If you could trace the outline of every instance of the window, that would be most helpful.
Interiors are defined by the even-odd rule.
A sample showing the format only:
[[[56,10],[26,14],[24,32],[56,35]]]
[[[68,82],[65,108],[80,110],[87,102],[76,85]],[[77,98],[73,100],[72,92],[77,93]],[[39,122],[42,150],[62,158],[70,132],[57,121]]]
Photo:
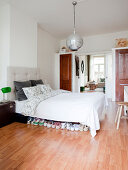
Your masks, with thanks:
[[[98,57],[94,56],[94,79],[96,82],[100,81],[100,78],[104,78],[104,57],[100,57],[96,56]]]

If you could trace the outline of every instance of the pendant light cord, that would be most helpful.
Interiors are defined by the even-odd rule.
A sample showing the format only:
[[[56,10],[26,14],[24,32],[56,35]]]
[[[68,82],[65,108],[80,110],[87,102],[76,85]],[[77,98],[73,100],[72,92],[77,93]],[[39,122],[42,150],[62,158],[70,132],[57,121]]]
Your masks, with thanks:
[[[73,4],[74,12],[74,35],[76,33],[75,29],[76,25],[75,18],[75,6],[78,4],[76,3],[78,2],[74,1],[71,3]]]
[[[76,25],[75,20],[75,4],[74,7],[74,35],[75,33],[75,25],[76,27],[75,23]]]

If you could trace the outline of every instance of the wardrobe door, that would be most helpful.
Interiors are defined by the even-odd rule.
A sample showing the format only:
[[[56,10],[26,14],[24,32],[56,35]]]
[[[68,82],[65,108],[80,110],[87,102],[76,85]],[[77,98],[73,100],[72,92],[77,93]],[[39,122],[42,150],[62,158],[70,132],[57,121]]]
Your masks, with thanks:
[[[71,91],[72,91],[72,54],[62,54],[64,55],[60,55],[60,89]]]
[[[128,49],[123,49],[125,50],[117,50],[116,53],[116,101],[124,101],[124,86],[128,86]]]

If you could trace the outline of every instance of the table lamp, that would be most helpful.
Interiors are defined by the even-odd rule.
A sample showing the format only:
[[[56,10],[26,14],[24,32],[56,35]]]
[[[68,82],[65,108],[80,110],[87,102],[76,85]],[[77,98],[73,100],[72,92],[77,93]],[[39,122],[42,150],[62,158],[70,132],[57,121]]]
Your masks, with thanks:
[[[1,89],[1,90],[3,94],[3,101],[1,102],[7,102],[6,98],[5,100],[5,95],[6,93],[10,93],[11,91],[11,87],[5,87]]]

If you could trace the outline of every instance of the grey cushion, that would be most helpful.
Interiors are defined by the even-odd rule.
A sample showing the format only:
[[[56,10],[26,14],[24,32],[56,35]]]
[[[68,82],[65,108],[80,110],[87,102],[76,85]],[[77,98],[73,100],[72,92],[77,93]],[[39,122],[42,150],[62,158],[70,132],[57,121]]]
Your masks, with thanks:
[[[20,82],[18,81],[14,81],[15,90],[16,94],[16,99],[20,101],[24,100],[28,99],[27,98],[22,88],[27,87],[31,87],[31,82],[29,81]]]
[[[39,80],[30,80],[31,84],[31,86],[36,86],[38,84],[44,84],[42,80],[41,79]]]

